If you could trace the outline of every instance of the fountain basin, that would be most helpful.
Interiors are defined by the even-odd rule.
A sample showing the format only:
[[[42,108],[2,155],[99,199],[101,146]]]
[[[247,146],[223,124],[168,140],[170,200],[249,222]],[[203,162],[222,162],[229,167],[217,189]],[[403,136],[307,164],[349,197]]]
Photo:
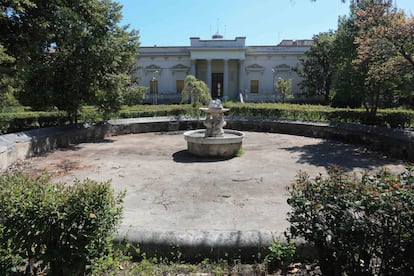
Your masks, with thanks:
[[[206,129],[200,129],[188,131],[184,133],[185,140],[187,141],[187,148],[190,153],[197,156],[204,157],[223,157],[227,158],[234,157],[239,150],[241,149],[244,136],[244,133],[239,131],[233,130],[224,130],[224,134],[222,136],[210,137],[205,137]]]

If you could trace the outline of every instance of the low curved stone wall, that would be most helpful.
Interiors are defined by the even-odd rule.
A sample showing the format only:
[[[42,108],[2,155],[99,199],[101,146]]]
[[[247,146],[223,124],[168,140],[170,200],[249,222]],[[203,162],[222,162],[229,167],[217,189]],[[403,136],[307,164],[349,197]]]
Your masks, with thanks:
[[[203,128],[202,123],[193,118],[179,117],[160,117],[156,118],[143,118],[112,120],[107,123],[103,124],[45,128],[3,135],[0,136],[0,171],[3,171],[16,162],[38,154],[42,154],[54,149],[84,142],[101,140],[107,137],[134,133],[180,131],[199,128]],[[414,161],[414,131],[388,129],[370,126],[350,124],[339,124],[291,121],[283,120],[263,120],[243,118],[226,118],[227,124],[227,129],[234,129],[244,131],[268,132],[338,140],[349,143],[365,145],[372,149],[381,151],[393,157],[410,161]]]

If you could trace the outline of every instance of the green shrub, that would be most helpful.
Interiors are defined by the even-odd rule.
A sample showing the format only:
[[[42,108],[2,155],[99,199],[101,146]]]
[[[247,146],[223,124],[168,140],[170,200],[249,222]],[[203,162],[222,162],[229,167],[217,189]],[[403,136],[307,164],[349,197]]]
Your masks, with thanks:
[[[288,266],[293,260],[295,256],[296,252],[296,246],[294,240],[288,240],[286,244],[282,244],[281,238],[275,240],[268,248],[270,253],[266,257],[266,262],[268,266],[268,271],[273,272],[275,268],[280,268],[286,272]]]
[[[148,89],[148,87],[138,86],[133,86],[131,87],[130,87],[124,91],[123,96],[123,101],[125,105],[131,106],[135,105],[140,104],[142,103],[145,97],[145,94]]]
[[[295,237],[302,237],[316,247],[321,268],[324,275],[395,275],[413,275],[414,271],[414,209],[414,171],[411,167],[399,175],[393,174],[384,169],[375,174],[364,173],[360,179],[343,173],[340,169],[330,168],[328,177],[319,176],[312,180],[306,173],[299,173],[296,182],[289,187],[289,196],[288,203],[292,208],[288,219],[291,224],[290,232]]]
[[[62,184],[52,184],[46,175],[34,178],[19,173],[12,175],[0,175],[0,235],[1,243],[0,252],[5,253],[0,256],[0,271],[18,271],[22,265],[29,271],[33,272],[48,269],[51,275],[82,275],[89,270],[95,261],[102,262],[102,258],[111,250],[111,238],[121,218],[123,193],[116,197],[108,182],[98,183],[91,180],[77,181],[71,186],[66,186]]]
[[[382,119],[383,123],[382,124],[388,127],[395,128],[407,128],[413,125],[414,123],[414,112],[391,111],[386,110],[379,114],[379,116],[383,118]]]
[[[238,103],[226,102],[225,104],[230,110],[227,115],[232,116],[254,117],[259,118],[282,119],[289,119],[311,121],[325,121],[334,122],[353,123],[372,124],[385,127],[398,128],[406,128],[414,126],[414,112],[409,110],[392,110],[385,109],[379,110],[374,120],[370,118],[364,109],[333,108],[328,106],[314,105],[285,104],[275,103],[266,103],[258,104],[250,103],[242,104]]]
[[[326,106],[316,105],[283,104],[279,103],[245,103],[245,104],[229,102],[224,102],[225,106],[231,109],[226,115],[238,117],[238,116],[262,119],[287,119],[311,121],[321,121],[355,123],[367,123],[385,127],[398,128],[407,128],[414,127],[414,111],[393,109],[386,109],[379,110],[375,118],[367,117],[367,112],[363,109],[337,109]],[[21,131],[40,127],[57,126],[66,125],[70,123],[67,113],[62,111],[44,112],[32,112],[0,113],[0,134],[5,133]],[[195,108],[190,105],[180,104],[182,105],[145,105],[123,106],[120,112],[113,114],[111,118],[130,118],[163,116],[187,116],[200,117],[200,112],[198,107]],[[93,122],[100,122],[104,119],[102,115],[95,106],[84,106],[79,114],[78,123]]]
[[[28,112],[6,113],[0,113],[0,133],[7,133],[27,130],[41,127],[45,127],[63,125],[68,123],[68,119],[66,113],[61,111],[55,111],[51,112]]]
[[[125,107],[120,111],[119,116],[121,118],[132,118],[147,117],[168,116],[191,115],[194,113],[193,108],[189,105],[156,105],[158,106],[150,105],[140,105],[142,106]]]

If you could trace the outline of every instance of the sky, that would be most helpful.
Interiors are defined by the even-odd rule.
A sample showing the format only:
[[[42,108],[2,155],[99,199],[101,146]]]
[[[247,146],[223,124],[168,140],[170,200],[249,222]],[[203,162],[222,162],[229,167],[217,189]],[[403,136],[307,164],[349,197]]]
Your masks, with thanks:
[[[314,2],[309,0],[167,0],[114,0],[123,6],[122,12],[123,14],[122,25],[129,24],[131,28],[139,31],[141,46],[190,46],[190,37],[199,37],[203,39],[211,39],[212,35],[218,31],[226,39],[233,39],[238,36],[246,37],[246,45],[252,46],[257,45],[277,45],[282,39],[311,39],[314,34],[336,29],[339,16],[349,15],[349,0],[344,3],[339,0],[318,0]],[[414,15],[414,0],[396,0],[397,7],[404,10],[408,15]]]

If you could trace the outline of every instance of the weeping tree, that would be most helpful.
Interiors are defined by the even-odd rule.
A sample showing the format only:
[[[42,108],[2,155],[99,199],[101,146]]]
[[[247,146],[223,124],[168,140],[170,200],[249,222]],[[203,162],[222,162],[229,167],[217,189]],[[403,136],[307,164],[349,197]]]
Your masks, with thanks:
[[[275,85],[278,91],[280,98],[283,104],[288,99],[293,99],[292,88],[292,80],[290,79],[284,79],[279,77]]]
[[[205,82],[202,81],[197,79],[196,77],[192,75],[188,75],[185,79],[184,83],[184,87],[182,91],[182,103],[189,102],[194,106],[196,106],[202,104],[207,104],[211,101],[211,97],[209,89]]]

